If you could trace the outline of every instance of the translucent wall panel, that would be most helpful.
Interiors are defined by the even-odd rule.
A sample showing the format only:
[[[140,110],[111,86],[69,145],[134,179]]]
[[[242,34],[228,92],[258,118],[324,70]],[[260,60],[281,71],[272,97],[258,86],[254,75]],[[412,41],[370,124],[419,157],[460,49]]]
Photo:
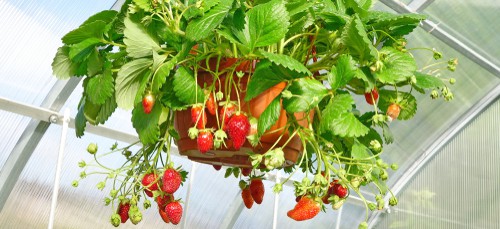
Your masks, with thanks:
[[[446,102],[441,98],[434,101],[427,95],[423,95],[416,92],[414,94],[419,104],[416,116],[412,120],[406,121],[395,121],[390,124],[395,138],[395,143],[392,144],[385,148],[386,152],[384,156],[387,161],[398,163],[401,168],[389,179],[389,185],[406,170],[427,148],[430,145],[474,104],[500,83],[500,78],[490,73],[473,62],[419,28],[416,33],[408,39],[412,41],[408,44],[408,48],[429,47],[433,47],[445,54],[444,62],[453,57],[459,58],[459,63],[456,72],[442,71],[443,78],[453,77],[457,79],[457,83],[451,87],[455,98],[450,102]],[[421,50],[416,50],[411,52],[417,57],[418,62],[418,66],[422,67],[432,56],[432,52]]]
[[[500,17],[498,16],[500,11],[500,1],[496,0],[480,0],[476,1],[464,0],[439,0],[432,3],[423,13],[430,15],[429,19],[439,24],[439,26],[452,34],[471,46],[474,50],[487,56],[489,60],[494,62],[496,65],[500,65],[500,59],[497,58],[500,54],[500,46],[497,44],[500,39],[498,33],[500,29]]]
[[[68,1],[62,0],[1,0],[0,5],[0,33],[2,37],[0,44],[0,82],[0,96],[14,100],[32,104],[39,105],[56,80],[52,75],[51,64],[57,49],[62,44],[60,38],[66,33],[74,29],[89,16],[97,12],[111,7],[115,0]]]
[[[411,182],[399,197],[399,205],[393,208],[392,214],[382,214],[380,222],[376,228],[484,228],[498,228],[500,211],[500,187],[499,182],[500,176],[500,114],[500,99],[461,132],[439,152],[435,158],[429,162]]]
[[[20,115],[0,110],[0,140],[1,138],[0,145],[0,170],[1,170],[10,153],[15,146],[19,138],[28,124],[31,119]]]

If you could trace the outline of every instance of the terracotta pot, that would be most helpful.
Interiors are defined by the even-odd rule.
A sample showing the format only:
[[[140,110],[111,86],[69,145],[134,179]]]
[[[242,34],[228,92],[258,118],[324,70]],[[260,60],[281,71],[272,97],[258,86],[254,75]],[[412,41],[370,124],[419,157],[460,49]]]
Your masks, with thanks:
[[[190,159],[197,162],[216,165],[222,165],[234,167],[252,167],[247,153],[249,151],[262,154],[268,151],[281,135],[284,130],[277,130],[284,127],[287,121],[286,113],[283,109],[278,120],[260,139],[261,144],[256,147],[252,147],[248,141],[238,150],[233,149],[231,140],[225,140],[226,146],[215,150],[210,150],[204,154],[198,151],[196,139],[193,140],[188,137],[188,129],[194,125],[191,120],[190,109],[182,111],[177,111],[175,115],[175,128],[179,132],[180,138],[177,142],[178,149],[180,154],[186,156]],[[262,113],[275,97],[279,95],[286,85],[283,81],[263,93],[247,103],[242,99],[246,96],[244,92],[240,92],[241,104],[242,110],[254,117],[259,118]],[[297,160],[302,150],[302,145],[298,136],[294,136],[283,149],[286,161],[284,166],[292,166]],[[213,78],[211,74],[201,70],[198,74],[198,83],[201,85],[205,84],[209,85],[213,83]],[[216,117],[211,115],[207,111],[207,123],[206,128],[211,128],[218,129]],[[223,60],[219,66],[219,71],[231,66],[238,61],[234,58]],[[251,65],[250,62],[244,62],[237,67],[237,70],[247,72]],[[307,120],[302,118],[307,114],[303,113],[296,113],[297,120],[302,120],[299,125],[307,126]],[[282,146],[290,137],[286,130],[277,146]],[[240,87],[245,88],[248,81],[248,74],[246,74],[240,81]],[[231,100],[237,100],[234,86],[231,90]],[[222,83],[227,75],[223,75],[218,77]],[[211,61],[209,65],[211,69],[214,69],[215,64]],[[222,88],[223,93],[226,88]]]

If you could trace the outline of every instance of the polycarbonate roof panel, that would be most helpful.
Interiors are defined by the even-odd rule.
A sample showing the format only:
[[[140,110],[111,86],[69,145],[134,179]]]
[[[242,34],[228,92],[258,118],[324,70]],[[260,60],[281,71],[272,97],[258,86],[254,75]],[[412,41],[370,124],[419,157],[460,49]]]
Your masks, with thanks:
[[[420,105],[414,118],[408,121],[395,121],[390,124],[395,138],[395,143],[392,144],[385,148],[386,153],[382,156],[390,163],[395,162],[400,165],[400,169],[396,172],[395,177],[402,175],[405,171],[437,138],[480,99],[500,83],[500,79],[487,71],[449,47],[445,44],[431,36],[419,28],[415,35],[410,38],[409,47],[434,47],[446,54],[445,61],[453,57],[458,57],[459,63],[456,72],[443,71],[442,73],[445,78],[452,77],[456,78],[457,84],[450,86],[455,98],[450,102],[446,102],[441,98],[434,102],[428,95],[414,93]],[[422,50],[413,52],[417,57],[420,67],[430,58],[429,51]],[[395,180],[390,178],[389,183]],[[500,38],[498,34],[496,38]]]
[[[4,111],[0,109],[0,139],[2,139],[0,142],[0,159],[0,171],[2,168],[10,153],[15,146],[21,135],[31,119],[30,118],[15,114],[10,112]]]
[[[383,229],[388,228],[422,229],[427,228],[451,228],[464,229],[475,228],[488,229],[498,228],[500,221],[500,199],[498,195],[500,188],[498,180],[500,172],[500,153],[500,143],[499,139],[500,127],[500,98],[465,128],[436,155],[410,182],[406,188],[399,196],[399,204],[392,208],[391,214],[382,214],[379,222],[375,228]]]
[[[439,0],[432,3],[423,13],[429,15],[429,19],[438,24],[440,28],[444,28],[449,33],[459,38],[465,43],[471,46],[475,51],[483,54],[497,65],[500,65],[500,60],[498,57],[500,54],[500,47],[498,44],[499,38],[498,31],[500,31],[500,1],[496,0],[482,0],[478,1],[462,0]]]
[[[0,2],[0,33],[2,37],[0,58],[0,96],[14,100],[39,106],[56,81],[52,74],[51,63],[58,47],[62,45],[61,38],[64,34],[74,29],[90,16],[104,9],[109,9],[115,1],[109,0],[75,1],[49,0],[5,0]]]

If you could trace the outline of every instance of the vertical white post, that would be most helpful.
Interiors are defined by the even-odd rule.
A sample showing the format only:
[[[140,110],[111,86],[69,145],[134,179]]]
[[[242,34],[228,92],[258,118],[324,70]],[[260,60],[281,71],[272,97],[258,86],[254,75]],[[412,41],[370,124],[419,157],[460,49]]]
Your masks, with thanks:
[[[274,204],[273,221],[273,229],[276,229],[277,227],[277,220],[279,204],[279,193],[275,193]],[[281,174],[280,171],[276,171],[276,178],[275,180],[276,184],[280,183]]]
[[[189,205],[190,196],[191,190],[193,183],[195,175],[196,168],[198,163],[197,163],[193,161],[192,164],[192,166],[189,175],[189,179],[188,184],[186,197],[184,203],[183,219],[182,220],[181,228],[185,228],[185,225],[187,221],[187,216]]]
[[[336,229],[340,229],[342,215],[343,209],[343,205],[338,211],[336,226]]]
[[[64,116],[62,122],[62,129],[60,141],[58,158],[57,163],[55,175],[53,192],[52,196],[52,200],[49,219],[48,229],[52,229],[54,225],[55,212],[57,204],[58,193],[60,185],[60,178],[63,160],[64,156],[64,152],[70,118],[70,112],[68,108],[66,108],[64,112]]]

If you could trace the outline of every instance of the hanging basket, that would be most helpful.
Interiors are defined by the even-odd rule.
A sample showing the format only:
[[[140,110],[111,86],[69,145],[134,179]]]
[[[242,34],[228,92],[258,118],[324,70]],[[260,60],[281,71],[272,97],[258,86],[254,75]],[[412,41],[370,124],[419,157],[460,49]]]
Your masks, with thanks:
[[[189,110],[177,111],[175,115],[175,127],[181,137],[177,142],[178,149],[180,154],[186,156],[191,160],[202,163],[216,165],[220,165],[243,168],[252,166],[247,153],[250,152],[262,154],[268,151],[276,142],[283,133],[283,135],[275,147],[283,147],[285,162],[284,167],[293,165],[297,160],[302,150],[302,146],[300,138],[296,135],[289,141],[289,132],[283,128],[287,122],[286,112],[282,109],[278,121],[266,132],[260,137],[260,144],[254,148],[247,140],[239,150],[234,149],[232,141],[229,139],[225,141],[225,145],[218,149],[213,149],[203,154],[197,149],[197,141],[188,137],[188,129],[194,125],[191,119],[191,111]],[[242,111],[255,117],[258,118],[272,101],[282,92],[286,85],[285,83],[279,83],[248,102],[244,102],[245,92],[240,92],[240,101]],[[248,81],[250,67],[253,67],[250,62],[244,62],[236,68],[236,71],[242,71],[246,74],[239,80],[240,88],[245,88]],[[213,81],[213,77],[209,72],[203,71],[198,71],[198,83],[201,85],[205,84],[210,85]],[[238,61],[234,58],[229,58],[222,61],[219,66],[219,71],[231,66]],[[215,116],[207,115],[207,121],[206,128],[211,128],[218,129],[217,120]],[[305,119],[305,113],[295,113],[297,120],[301,120],[300,125],[307,126],[307,119]],[[231,90],[231,100],[236,100],[237,97],[234,86]],[[227,75],[227,73],[218,77],[223,83]],[[215,69],[215,64],[210,63],[210,68]],[[221,88],[222,92],[226,95],[226,88]],[[287,141],[287,145],[283,146]]]

